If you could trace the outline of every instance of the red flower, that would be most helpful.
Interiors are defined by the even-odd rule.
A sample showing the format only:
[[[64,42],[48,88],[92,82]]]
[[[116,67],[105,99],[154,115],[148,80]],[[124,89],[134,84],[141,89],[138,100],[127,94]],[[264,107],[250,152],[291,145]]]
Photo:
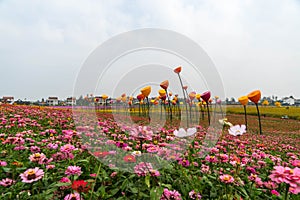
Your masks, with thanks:
[[[90,187],[88,184],[89,183],[83,180],[75,180],[72,184],[72,189],[78,192],[79,193],[87,193],[89,191]]]
[[[123,158],[125,162],[136,162],[136,160],[134,156],[132,155],[125,155],[127,156],[123,156],[125,157]]]

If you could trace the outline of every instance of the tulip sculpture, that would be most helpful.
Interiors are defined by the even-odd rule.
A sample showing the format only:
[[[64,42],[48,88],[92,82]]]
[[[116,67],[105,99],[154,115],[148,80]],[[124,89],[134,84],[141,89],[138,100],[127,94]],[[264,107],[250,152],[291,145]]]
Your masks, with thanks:
[[[141,108],[141,103],[145,97],[144,96],[143,94],[139,94],[138,96],[137,94],[137,98],[139,102],[139,117],[141,114],[141,109],[140,106]]]
[[[204,113],[201,100],[201,94],[197,94],[196,97],[196,98],[198,101],[199,110],[201,111],[201,119],[204,120]],[[200,121],[200,115],[199,117],[199,123]]]
[[[187,126],[188,129],[189,125],[189,120],[188,111],[187,104],[186,100],[187,100],[186,98],[185,91],[183,87],[184,87],[182,81],[180,74],[180,73],[182,69],[182,67],[180,66],[176,68],[175,67],[174,72],[178,75],[180,82],[184,97],[184,101],[186,109],[186,114]]]
[[[210,126],[210,115],[209,106],[209,102],[211,95],[210,91],[207,91],[203,93],[202,92],[201,97],[204,101],[206,103],[208,116],[208,123]]]
[[[167,80],[166,80],[164,81],[160,84],[160,87],[164,89],[167,97],[168,98],[168,102],[170,117],[171,123],[172,121],[172,111],[171,104],[169,96],[173,95],[170,93],[168,96],[168,92],[167,90],[169,85],[169,81]]]
[[[247,95],[249,100],[255,103],[257,109],[259,124],[259,130],[261,135],[262,135],[262,131],[261,122],[259,110],[258,105],[258,103],[261,97],[261,93],[260,90],[256,90],[252,92]]]
[[[245,120],[246,130],[248,128],[247,123],[247,115],[246,106],[248,103],[248,97],[246,96],[242,96],[238,98],[238,102],[239,101],[242,106],[243,104],[244,110]]]
[[[149,98],[148,98],[151,92],[151,86],[147,86],[141,89],[141,93],[143,94],[147,101],[147,112],[149,121],[150,121],[150,117],[149,113],[150,107]]]
[[[190,119],[192,122],[192,110],[193,100],[194,100],[196,96],[196,92],[190,92],[189,95],[189,99],[190,113]]]
[[[106,111],[107,101],[108,97],[105,93],[104,95],[103,93],[102,98],[104,102],[104,107]]]
[[[167,92],[163,89],[160,89],[158,93],[159,93],[159,97],[161,100],[161,108],[160,119],[162,119],[162,106],[164,105],[165,108],[166,93]]]

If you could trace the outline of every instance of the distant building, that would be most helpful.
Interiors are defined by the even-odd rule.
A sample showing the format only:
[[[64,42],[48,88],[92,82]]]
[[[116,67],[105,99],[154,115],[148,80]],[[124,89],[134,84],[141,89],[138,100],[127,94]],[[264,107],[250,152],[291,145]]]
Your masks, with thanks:
[[[9,104],[13,104],[14,102],[14,97],[10,96],[3,96],[3,98],[1,100],[2,103]]]
[[[47,101],[46,99],[46,104],[50,106],[55,106],[59,104],[59,102],[58,97],[48,97]]]
[[[74,97],[69,97],[68,99],[67,97],[66,104],[68,105],[72,105],[70,106],[76,105],[76,98]]]
[[[281,104],[286,105],[294,105],[295,103],[295,99],[292,97],[286,97],[282,99],[283,103]]]

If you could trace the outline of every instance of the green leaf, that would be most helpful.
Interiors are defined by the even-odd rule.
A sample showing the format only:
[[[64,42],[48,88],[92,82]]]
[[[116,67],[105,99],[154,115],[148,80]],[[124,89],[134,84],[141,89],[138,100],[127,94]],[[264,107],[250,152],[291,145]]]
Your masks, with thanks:
[[[156,188],[152,188],[150,192],[150,200],[159,200],[163,192],[163,187],[154,187]]]
[[[11,171],[11,168],[4,167],[2,168],[5,173],[6,171],[6,173]]]
[[[145,177],[145,183],[148,187],[149,189],[150,187],[150,176],[148,175],[146,176]]]

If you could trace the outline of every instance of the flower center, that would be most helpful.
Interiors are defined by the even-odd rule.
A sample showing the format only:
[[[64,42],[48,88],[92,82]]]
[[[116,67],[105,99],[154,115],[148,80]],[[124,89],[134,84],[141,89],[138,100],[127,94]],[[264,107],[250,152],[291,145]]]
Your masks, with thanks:
[[[30,180],[37,178],[36,177],[35,171],[33,170],[29,170],[27,173],[27,179]]]

